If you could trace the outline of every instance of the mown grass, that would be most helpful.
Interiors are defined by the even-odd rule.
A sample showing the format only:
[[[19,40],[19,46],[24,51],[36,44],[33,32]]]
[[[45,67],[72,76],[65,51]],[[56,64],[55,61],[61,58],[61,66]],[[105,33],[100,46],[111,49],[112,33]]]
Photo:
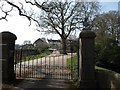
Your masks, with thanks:
[[[72,75],[74,75],[74,77],[77,77],[78,75],[78,68],[77,70],[78,66],[78,58],[76,54],[74,57],[70,58],[67,60],[67,64],[71,69],[72,73],[71,71]],[[77,80],[73,81],[72,82],[75,87],[78,88],[80,84],[79,77]],[[108,69],[96,66],[95,65],[95,70],[109,71],[110,71],[112,70],[108,70]],[[73,71],[73,69],[74,69],[74,70]]]
[[[53,52],[49,50],[45,50],[45,51],[39,54],[35,55],[23,56],[21,62],[26,61],[28,61],[40,58],[44,57],[51,54]]]
[[[78,58],[76,54],[74,57],[68,59],[67,61],[67,65],[72,68],[76,68],[78,64]],[[111,71],[111,70],[97,66],[95,66],[95,69],[98,70],[102,70]]]
[[[99,70],[108,71],[113,71],[102,67],[96,66],[95,65],[95,70]]]
[[[67,60],[67,65],[71,70],[72,77],[77,77],[78,75],[78,59],[77,55],[76,55],[68,59]]]
[[[72,75],[76,76],[77,74],[78,76],[78,58],[76,54],[74,57],[68,59],[67,62],[67,66],[70,67]],[[95,66],[95,70],[102,70],[107,71],[111,71],[111,70],[101,67]]]

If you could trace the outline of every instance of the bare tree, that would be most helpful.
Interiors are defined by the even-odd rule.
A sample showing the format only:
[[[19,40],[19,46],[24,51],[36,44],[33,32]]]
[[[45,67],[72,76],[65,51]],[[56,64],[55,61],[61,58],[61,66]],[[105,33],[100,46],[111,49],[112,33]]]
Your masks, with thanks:
[[[67,54],[66,49],[66,40],[68,36],[69,36],[71,32],[81,28],[86,28],[92,26],[92,24],[88,24],[88,20],[89,22],[93,20],[94,15],[96,15],[99,8],[99,6],[98,2],[78,2],[65,0],[65,1],[58,0],[52,1],[46,0],[48,1],[40,2],[40,0],[35,0],[29,1],[25,0],[26,3],[32,5],[29,7],[34,7],[34,6],[41,10],[41,12],[35,14],[35,13],[28,14],[26,10],[24,10],[23,6],[25,6],[21,3],[18,3],[22,6],[21,7],[18,5],[14,3],[9,1],[10,0],[5,0],[7,3],[18,10],[20,16],[24,16],[28,18],[29,21],[33,20],[33,21],[37,22],[38,29],[37,30],[41,32],[42,31],[38,28],[46,28],[45,32],[50,33],[56,33],[61,37],[62,43],[63,54]]]
[[[13,9],[13,7],[11,7],[8,9],[4,8],[6,7],[6,2],[1,0],[0,1],[0,20],[4,20],[3,19],[7,21],[7,17],[9,14]]]
[[[105,43],[106,39],[106,38],[110,38],[116,41],[119,40],[120,36],[120,32],[119,28],[120,28],[118,20],[119,14],[118,16],[118,11],[109,11],[109,12],[101,14],[96,16],[93,21],[95,29],[94,32],[96,32],[97,37],[96,38],[96,42],[99,43],[103,43],[103,40]]]
[[[81,26],[83,28],[85,28],[89,26],[85,25],[85,20],[87,20],[87,22],[91,20],[92,20],[93,16],[96,15],[99,8],[98,2],[76,2],[65,0],[67,1],[61,1],[57,0],[52,2],[53,1],[47,1],[41,4],[41,2],[34,0],[34,2],[26,1],[26,3],[28,3],[32,5],[34,5],[41,9],[42,9],[42,13],[37,17],[38,19],[39,25],[37,25],[38,27],[39,28],[39,27],[48,28],[45,32],[50,33],[55,33],[59,34],[60,38],[61,36],[62,44],[63,54],[64,54],[68,53],[66,51],[66,40],[68,36],[69,36],[71,32],[78,29],[80,30]],[[42,31],[39,29],[38,29],[38,31]]]

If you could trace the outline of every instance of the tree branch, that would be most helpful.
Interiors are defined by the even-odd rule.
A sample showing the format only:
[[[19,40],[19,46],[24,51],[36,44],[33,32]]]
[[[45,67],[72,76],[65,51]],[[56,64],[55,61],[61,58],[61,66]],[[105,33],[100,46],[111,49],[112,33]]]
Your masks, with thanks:
[[[2,7],[0,7],[1,10],[5,15],[0,18],[0,20],[5,19],[7,22],[7,16],[9,15],[9,11],[10,13],[13,9],[13,7],[11,7],[11,9],[7,11],[4,11],[3,8],[3,4]]]
[[[58,34],[62,37],[62,36],[59,31],[55,28],[55,25],[52,19],[51,18],[50,16],[49,18],[50,22],[48,22],[55,30]],[[57,26],[58,26],[58,25],[57,24]]]
[[[29,26],[31,25],[31,20],[35,21],[38,25],[40,25],[39,22],[30,16],[27,15],[22,12],[23,6],[23,4],[21,9],[20,7],[16,5],[11,2],[10,2],[7,0],[5,1],[10,5],[14,7],[18,10],[20,16],[24,16],[25,17],[30,21],[30,25]],[[22,4],[21,2],[20,4]]]

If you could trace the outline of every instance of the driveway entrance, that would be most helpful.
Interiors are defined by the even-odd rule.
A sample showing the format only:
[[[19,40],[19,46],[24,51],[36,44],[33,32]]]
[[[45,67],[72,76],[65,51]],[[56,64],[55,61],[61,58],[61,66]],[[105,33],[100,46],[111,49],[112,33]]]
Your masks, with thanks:
[[[45,57],[34,59],[33,60],[28,57],[27,60],[23,58],[25,56],[22,53],[22,51],[18,53],[16,50],[16,52],[14,70],[15,68],[16,77],[19,78],[35,78],[42,79],[40,78],[49,79],[61,79],[68,80],[77,79],[77,77],[72,74],[77,71],[79,70],[75,70],[79,68],[74,68],[73,65],[75,66],[72,59],[76,54],[77,53],[70,53],[66,54],[68,55],[60,54],[60,52],[56,50],[52,50],[54,51],[49,55]],[[77,67],[77,64],[76,65]]]

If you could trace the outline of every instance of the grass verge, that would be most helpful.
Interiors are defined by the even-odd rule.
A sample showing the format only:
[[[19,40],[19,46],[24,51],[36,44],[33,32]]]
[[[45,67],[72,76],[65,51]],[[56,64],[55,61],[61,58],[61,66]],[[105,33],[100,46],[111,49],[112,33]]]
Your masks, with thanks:
[[[77,55],[76,55],[68,59],[67,60],[67,65],[71,71],[71,73],[72,77],[76,79],[78,76],[78,59]]]
[[[21,62],[26,61],[28,61],[40,58],[45,57],[48,55],[49,55],[53,52],[49,50],[45,50],[45,51],[39,54],[26,56],[23,56]],[[19,62],[19,61],[18,60],[18,62]]]

